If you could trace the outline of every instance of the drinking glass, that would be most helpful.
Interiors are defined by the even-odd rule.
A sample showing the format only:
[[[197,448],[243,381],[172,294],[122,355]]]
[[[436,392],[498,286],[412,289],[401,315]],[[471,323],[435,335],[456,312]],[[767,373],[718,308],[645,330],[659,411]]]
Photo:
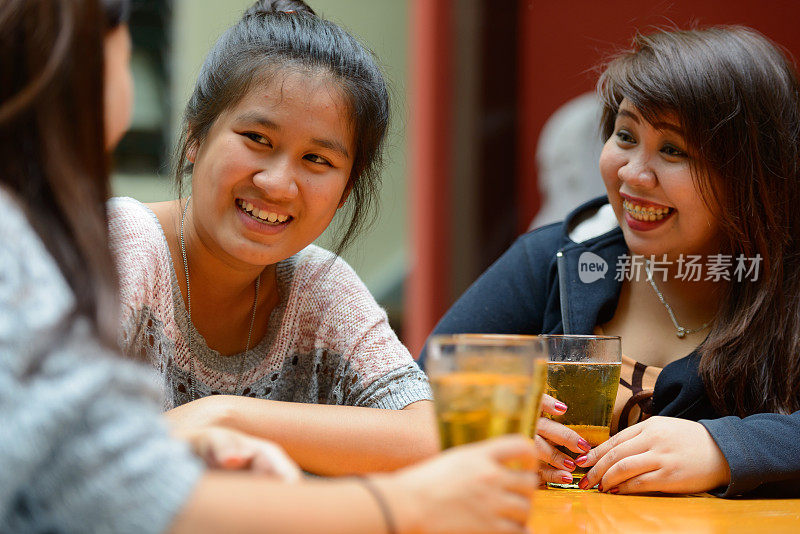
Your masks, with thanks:
[[[609,438],[610,430],[621,370],[621,338],[616,336],[560,335],[542,335],[548,346],[549,357],[545,393],[567,404],[568,408],[563,415],[548,417],[574,430],[594,448]],[[558,487],[575,488],[589,469],[575,467],[572,484],[549,484]],[[579,455],[562,446],[557,448],[574,459]]]
[[[470,334],[433,336],[428,343],[428,357],[426,369],[432,385],[442,447],[447,448],[511,433],[520,433],[534,438],[543,393],[547,363],[546,344],[538,336]]]

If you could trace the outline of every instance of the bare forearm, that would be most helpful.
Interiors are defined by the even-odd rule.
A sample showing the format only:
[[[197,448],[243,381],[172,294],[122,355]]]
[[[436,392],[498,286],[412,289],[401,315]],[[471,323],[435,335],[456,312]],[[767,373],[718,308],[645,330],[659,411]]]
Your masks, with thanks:
[[[172,525],[171,534],[224,532],[229,533],[274,532],[280,534],[304,534],[310,532],[324,532],[332,534],[353,534],[383,532],[386,527],[384,520],[372,497],[358,483],[351,481],[307,481],[297,484],[286,484],[243,474],[224,472],[210,472],[201,480],[189,501]]]
[[[170,412],[168,416],[199,424],[217,424],[278,442],[304,470],[325,475],[337,475],[392,470],[412,463],[436,453],[439,448],[438,437],[432,405],[428,400],[415,403],[403,410],[388,410],[343,406],[317,405],[263,400],[244,397],[218,396],[197,401],[195,406],[186,405]]]

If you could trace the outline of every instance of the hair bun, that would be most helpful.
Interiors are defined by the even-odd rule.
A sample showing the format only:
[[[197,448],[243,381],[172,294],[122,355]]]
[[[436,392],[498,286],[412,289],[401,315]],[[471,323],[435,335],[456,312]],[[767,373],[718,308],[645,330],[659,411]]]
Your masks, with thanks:
[[[315,15],[311,7],[302,0],[258,0],[244,13],[243,18],[250,16],[261,15],[281,12],[288,13],[303,12]]]

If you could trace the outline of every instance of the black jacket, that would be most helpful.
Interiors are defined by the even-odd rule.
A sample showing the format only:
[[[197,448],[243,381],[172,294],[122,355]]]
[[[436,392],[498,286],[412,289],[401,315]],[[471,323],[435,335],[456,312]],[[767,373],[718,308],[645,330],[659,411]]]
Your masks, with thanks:
[[[579,243],[572,241],[567,234],[576,222],[608,202],[602,196],[579,207],[565,221],[540,228],[525,234],[462,295],[436,327],[433,334],[466,333],[564,334],[565,330],[573,334],[591,334],[595,326],[609,321],[615,312],[622,282],[616,280],[615,273],[620,258],[629,254],[619,227]],[[706,389],[698,371],[699,354],[695,351],[665,366],[657,379],[653,397],[653,414],[698,421],[706,427],[722,451],[731,468],[731,484],[717,493],[726,497],[750,492],[761,495],[800,496],[800,411],[790,415],[758,414],[743,419],[731,416],[721,417],[707,397]],[[581,256],[589,251],[605,261],[607,268],[603,277],[591,282],[582,282],[579,271]],[[420,358],[420,364],[424,366],[425,351]]]

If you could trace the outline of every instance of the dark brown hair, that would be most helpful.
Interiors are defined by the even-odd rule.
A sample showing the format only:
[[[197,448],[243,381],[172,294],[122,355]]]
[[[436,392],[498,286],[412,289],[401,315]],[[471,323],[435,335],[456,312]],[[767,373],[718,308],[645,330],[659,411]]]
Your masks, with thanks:
[[[602,128],[606,138],[612,136],[616,114],[623,98],[629,100],[650,123],[669,113],[677,117],[691,152],[692,170],[701,195],[720,223],[726,253],[763,258],[758,280],[733,281],[725,285],[719,310],[709,335],[701,347],[700,371],[713,404],[719,411],[742,416],[760,412],[792,412],[800,409],[800,208],[799,166],[800,162],[800,89],[794,64],[771,42],[753,29],[734,26],[687,31],[666,31],[634,37],[633,49],[616,56],[607,66],[597,85],[604,104]]]
[[[354,161],[349,180],[350,195],[344,207],[350,214],[349,223],[343,226],[336,254],[341,253],[357,234],[374,216],[380,179],[381,156],[389,119],[389,98],[386,83],[372,53],[342,28],[313,14],[310,10],[284,5],[291,2],[259,1],[245,12],[241,20],[223,34],[208,54],[184,114],[182,140],[177,150],[175,177],[177,191],[181,193],[183,176],[192,172],[192,166],[186,159],[190,147],[201,145],[211,127],[219,116],[242,99],[253,83],[264,81],[286,69],[310,70],[332,76],[341,88],[349,108],[355,147]],[[294,10],[290,14],[278,9],[279,5]]]
[[[96,1],[6,0],[0,4],[0,185],[14,196],[25,211],[31,224],[58,265],[75,296],[75,313],[88,317],[94,325],[100,338],[110,344],[115,342],[117,328],[117,292],[115,271],[107,245],[107,230],[104,204],[110,194],[104,140],[103,90],[103,40],[107,16]],[[128,3],[110,0],[113,5]]]

